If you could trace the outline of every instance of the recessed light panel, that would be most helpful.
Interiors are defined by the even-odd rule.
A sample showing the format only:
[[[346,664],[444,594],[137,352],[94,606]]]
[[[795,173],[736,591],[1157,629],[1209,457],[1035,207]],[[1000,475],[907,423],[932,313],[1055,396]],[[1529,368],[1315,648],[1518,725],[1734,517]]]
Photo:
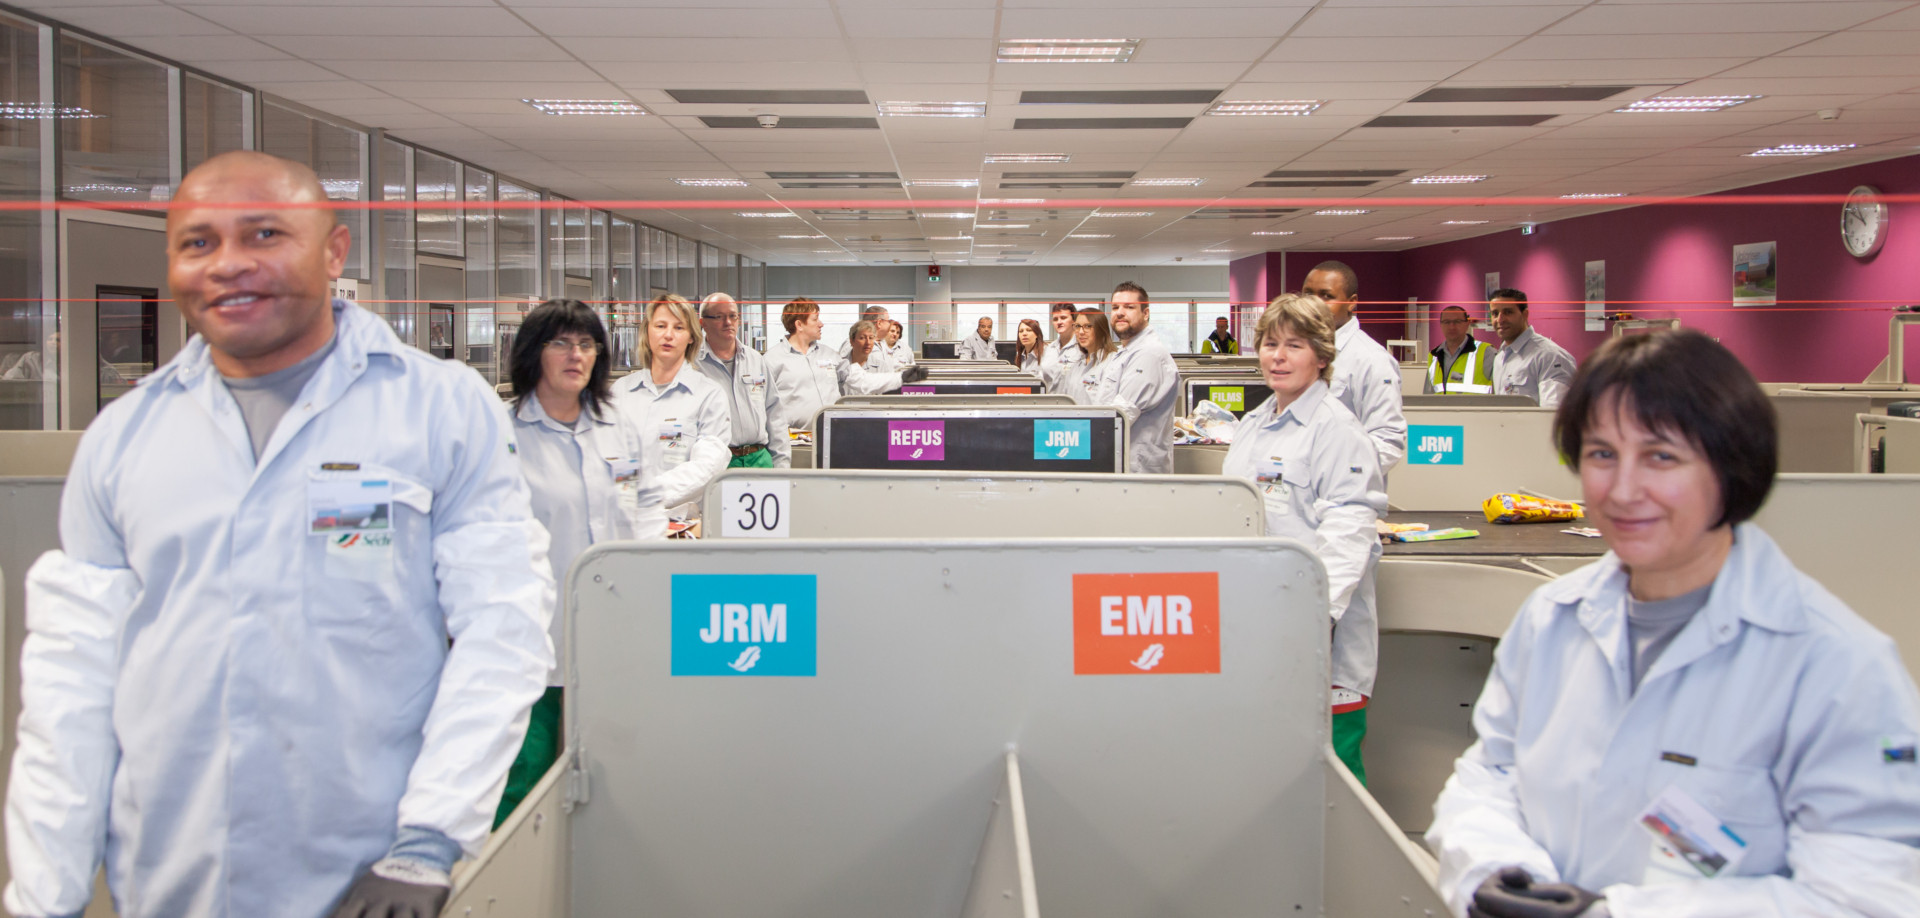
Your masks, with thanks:
[[[1487,220],[1449,220],[1443,221],[1442,225],[1482,225],[1491,222]]]
[[[1210,248],[1208,249],[1203,249],[1202,252],[1209,254],[1229,254],[1234,250],[1228,249]]]
[[[1456,184],[1475,183],[1487,180],[1490,176],[1484,175],[1428,175],[1416,177],[1410,180],[1410,184]]]
[[[968,211],[966,212],[940,212],[922,213],[918,214],[919,217],[931,219],[970,219],[975,216],[974,212]]]
[[[828,238],[824,235],[818,234],[791,234],[787,235],[779,235],[778,239],[797,240],[811,240]]]
[[[1715,112],[1763,97],[1758,95],[1728,95],[1723,96],[1675,97],[1654,97],[1634,102],[1625,107],[1613,111],[1617,113],[1662,113]]]
[[[1315,215],[1320,216],[1343,216],[1364,215],[1373,212],[1369,209],[1324,209],[1315,211]]]
[[[976,187],[979,183],[979,179],[917,179],[915,180],[907,180],[905,184],[912,187]]]
[[[975,230],[1023,229],[1031,228],[1031,224],[1027,223],[986,223],[982,222],[976,224]]]
[[[1089,216],[1098,218],[1102,217],[1109,218],[1140,218],[1153,216],[1153,212],[1121,211],[1096,211]]]
[[[1037,204],[1045,203],[1046,198],[979,198],[980,205],[1004,205]]]
[[[1139,45],[1139,39],[1009,39],[1000,41],[996,53],[996,63],[1124,63],[1130,60]]]
[[[1304,116],[1312,113],[1324,104],[1324,100],[1263,100],[1259,101],[1232,101],[1216,103],[1204,112],[1205,116]]]
[[[1625,197],[1625,193],[1617,192],[1611,192],[1607,193],[1574,193],[1561,195],[1559,198],[1572,200],[1581,199],[1599,199]]]
[[[986,102],[937,102],[915,101],[884,101],[877,104],[878,113],[883,116],[944,117],[959,118],[980,118],[985,116]]]
[[[1192,187],[1201,185],[1205,182],[1205,178],[1142,178],[1133,180],[1128,184],[1138,187]]]
[[[1113,238],[1113,234],[1099,234],[1076,233],[1068,234],[1067,238],[1074,239],[1108,239]]]
[[[521,99],[524,103],[547,115],[642,115],[646,113],[638,103],[627,100],[566,100],[544,99]]]
[[[1258,236],[1285,236],[1297,234],[1295,231],[1279,231],[1270,230],[1266,231],[1256,231],[1251,235]]]
[[[66,106],[56,106],[38,103],[0,102],[0,120],[43,120],[50,119],[79,120],[96,119],[105,117],[82,107]]]
[[[900,177],[894,172],[821,171],[770,171],[765,173],[769,179],[808,180],[852,179],[896,179]]]
[[[749,218],[789,218],[797,216],[789,211],[780,211],[778,212],[738,212],[738,216]]]
[[[984,159],[984,163],[1064,164],[1070,162],[1071,154],[989,154]]]
[[[1374,237],[1374,241],[1407,241],[1417,238],[1413,236],[1382,236],[1378,237]]]
[[[750,187],[750,183],[744,180],[735,178],[676,178],[672,180],[676,184],[688,187]]]
[[[1818,155],[1839,152],[1855,148],[1857,144],[1784,144],[1759,150],[1745,155],[1756,157],[1781,156],[1801,156]]]

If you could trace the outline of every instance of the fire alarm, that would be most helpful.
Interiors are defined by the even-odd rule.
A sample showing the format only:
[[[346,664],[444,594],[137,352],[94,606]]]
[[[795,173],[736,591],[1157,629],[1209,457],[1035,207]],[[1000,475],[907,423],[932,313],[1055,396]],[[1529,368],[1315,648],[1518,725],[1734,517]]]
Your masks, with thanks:
[[[928,265],[927,280],[931,283],[938,283],[941,279],[941,266],[937,265]]]

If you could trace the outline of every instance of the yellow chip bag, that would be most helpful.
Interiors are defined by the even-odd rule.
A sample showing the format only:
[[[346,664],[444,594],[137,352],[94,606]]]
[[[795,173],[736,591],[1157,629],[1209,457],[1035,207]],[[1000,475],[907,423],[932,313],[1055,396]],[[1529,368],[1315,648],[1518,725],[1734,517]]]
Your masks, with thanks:
[[[1486,519],[1491,523],[1515,523],[1560,522],[1582,519],[1584,515],[1580,506],[1573,503],[1511,493],[1498,493],[1488,498],[1482,505]]]

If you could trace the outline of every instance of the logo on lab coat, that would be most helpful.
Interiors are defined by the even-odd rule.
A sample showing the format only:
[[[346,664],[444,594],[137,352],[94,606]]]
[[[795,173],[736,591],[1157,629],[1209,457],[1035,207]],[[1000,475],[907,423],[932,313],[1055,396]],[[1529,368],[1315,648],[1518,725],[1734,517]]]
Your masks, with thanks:
[[[736,575],[676,574],[671,577],[671,675],[676,676],[814,676],[816,664],[817,584],[815,575]]]
[[[944,420],[896,420],[888,422],[888,461],[944,461]]]
[[[1036,460],[1091,460],[1091,421],[1086,419],[1074,420],[1034,420],[1034,446],[1033,455]]]
[[[1408,425],[1409,464],[1461,465],[1464,461],[1464,427],[1460,425]]]
[[[1118,675],[1218,673],[1220,669],[1218,572],[1073,575],[1074,673],[1082,675],[1095,674]]]

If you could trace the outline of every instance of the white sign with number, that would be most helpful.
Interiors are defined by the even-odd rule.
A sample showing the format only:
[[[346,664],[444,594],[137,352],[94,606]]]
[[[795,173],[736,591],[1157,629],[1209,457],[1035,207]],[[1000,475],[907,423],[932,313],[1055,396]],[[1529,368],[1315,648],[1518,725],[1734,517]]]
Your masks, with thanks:
[[[722,479],[721,481],[722,511],[720,530],[723,537],[769,538],[788,538],[790,530],[790,505],[791,481],[782,479]]]

